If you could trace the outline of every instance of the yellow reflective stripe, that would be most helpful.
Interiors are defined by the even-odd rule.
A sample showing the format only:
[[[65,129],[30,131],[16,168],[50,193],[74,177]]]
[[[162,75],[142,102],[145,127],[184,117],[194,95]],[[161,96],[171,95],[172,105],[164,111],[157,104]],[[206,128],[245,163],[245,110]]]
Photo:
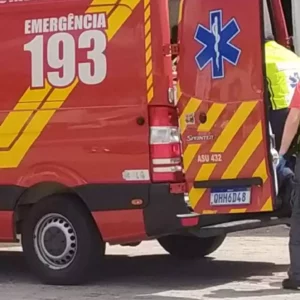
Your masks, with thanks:
[[[26,123],[32,115],[32,111],[13,111],[8,114],[8,115],[0,127],[0,148],[6,148],[10,146],[14,140],[15,140]]]
[[[100,6],[113,6],[119,1],[117,0],[93,0],[91,4],[91,6],[97,5]],[[87,11],[88,13],[88,10]]]
[[[57,109],[61,107],[63,105],[64,101],[58,101],[48,102],[49,101],[45,102],[43,106],[42,105],[42,109]]]
[[[227,168],[222,177],[222,179],[233,179],[237,177],[240,172],[244,167],[250,158],[261,142],[263,138],[262,133],[262,126],[261,122],[259,122],[252,131],[235,156],[230,164]]]
[[[107,14],[112,13],[110,12],[114,9],[114,5],[110,5],[104,6],[106,5],[101,5],[101,12],[105,12]],[[95,13],[99,12],[99,7],[96,6],[93,6],[88,8],[87,13]],[[94,2],[98,2],[103,0],[96,0],[98,1],[92,1]],[[97,5],[97,4],[91,4],[93,5]],[[99,3],[98,5],[99,6]]]
[[[269,197],[264,205],[261,210],[261,212],[264,212],[273,211],[273,206],[272,199],[273,198]]]
[[[198,152],[200,148],[200,144],[189,144],[185,150],[184,152],[183,159],[184,170],[187,172],[195,156]]]
[[[216,164],[209,163],[207,164],[203,164],[197,174],[195,181],[206,180],[208,180],[214,170],[216,166]],[[197,205],[198,201],[202,197],[206,190],[207,189],[196,189],[193,187],[192,187],[189,193],[189,199],[190,203],[193,208]]]
[[[186,115],[191,114],[196,112],[200,105],[202,101],[198,99],[194,98],[191,98],[188,102],[180,116],[179,120],[179,124],[181,131],[182,135],[186,129],[187,126],[186,121]]]
[[[14,108],[14,110],[32,110],[30,111],[34,110],[39,109],[37,108],[41,105],[40,104],[39,102],[31,102],[21,103],[22,102],[18,103],[17,104]]]
[[[257,168],[253,174],[252,178],[253,177],[258,177],[262,179],[263,181],[263,183],[265,183],[268,177],[266,166],[266,162],[264,158]]]
[[[226,107],[226,104],[224,104],[214,103],[211,107],[207,113],[207,122],[198,126],[198,131],[203,131],[207,132],[211,130],[214,125],[219,117]]]
[[[144,30],[145,38],[145,54],[146,72],[146,76],[147,100],[148,104],[152,101],[154,96],[153,77],[153,73],[152,52],[152,42],[151,21],[151,9],[150,0],[144,0],[144,20],[145,26]]]
[[[223,153],[230,143],[245,121],[251,113],[257,104],[257,101],[251,101],[247,102],[244,102],[240,105],[235,113],[225,128],[222,132],[213,146],[210,152]]]
[[[42,89],[36,89],[34,90],[30,88],[27,89],[19,101],[20,102],[39,102],[39,103],[43,101],[50,91],[51,90],[51,86],[49,84],[45,84],[47,85]]]
[[[26,153],[37,138],[40,135],[41,131],[40,129],[45,127],[52,117],[56,111],[54,110],[48,111],[38,111],[33,117],[31,121],[25,129],[21,136],[17,140],[13,147],[8,151],[0,151],[0,168],[10,168],[17,167],[23,158],[25,153]]]
[[[231,214],[235,214],[244,213],[248,210],[246,209],[232,209],[228,212]]]

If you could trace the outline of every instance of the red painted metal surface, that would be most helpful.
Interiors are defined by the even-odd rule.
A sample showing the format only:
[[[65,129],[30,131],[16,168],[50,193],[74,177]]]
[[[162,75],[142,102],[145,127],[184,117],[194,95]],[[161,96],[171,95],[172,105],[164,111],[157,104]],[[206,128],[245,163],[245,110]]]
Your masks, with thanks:
[[[271,0],[271,6],[273,21],[275,25],[275,31],[276,39],[280,44],[284,46],[289,47],[291,46],[291,43],[286,24],[285,17],[283,9],[281,0]]]
[[[184,3],[180,41],[179,80],[182,94],[178,104],[180,114],[186,176],[189,188],[190,201],[195,211],[203,214],[236,212],[272,210],[272,204],[271,200],[272,188],[268,161],[269,157],[267,147],[264,95],[264,89],[260,18],[260,0],[242,2],[238,0],[222,1],[207,1],[191,0]],[[209,23],[210,11],[222,10],[223,27],[233,18],[237,21],[240,31],[232,40],[232,44],[242,50],[236,67],[224,59],[224,77],[213,79],[211,64],[214,60],[201,70],[197,66],[195,58],[204,47],[194,39],[196,28],[200,24],[211,30]],[[197,189],[193,187],[194,181],[260,177],[265,181],[262,187],[252,187],[251,205],[236,205],[210,206],[210,189]],[[189,113],[194,114],[194,124],[187,124],[186,119]],[[248,25],[251,18],[251,26]],[[203,120],[201,125],[201,115]]]
[[[145,89],[145,64],[144,33],[143,29],[144,21],[144,11],[143,2],[141,0],[128,19],[109,42],[105,52],[107,60],[107,76],[102,83],[95,85],[78,84],[65,101],[61,108],[56,112],[17,168],[0,169],[1,184],[12,184],[21,183],[28,186],[40,181],[52,179],[70,185],[89,183],[123,182],[122,171],[130,169],[149,169],[149,155],[146,94]],[[0,74],[1,86],[6,88],[1,90],[0,123],[6,118],[8,113],[16,104],[30,84],[30,55],[24,52],[23,47],[33,36],[24,36],[24,20],[54,16],[63,16],[72,13],[80,15],[84,14],[91,1],[76,1],[62,2],[46,0],[42,2],[36,1],[4,6],[0,20],[1,29],[9,25],[10,30],[0,32],[0,61],[1,65]],[[139,126],[135,120],[139,117],[144,117],[147,123],[143,126]],[[86,53],[79,53],[78,60],[83,60]],[[79,32],[75,31],[71,34],[76,38]]]
[[[93,216],[96,223],[102,235],[103,240],[112,244],[128,243],[133,242],[141,241],[147,239],[144,222],[143,210],[137,209],[138,210],[114,211],[93,212]]]
[[[151,14],[152,34],[152,45],[153,67],[154,96],[152,103],[150,104],[154,105],[170,105],[168,98],[168,89],[173,86],[172,63],[170,55],[163,55],[163,46],[170,43],[169,15],[168,0],[150,0],[152,12]]]
[[[0,240],[3,241],[9,242],[10,240],[11,242],[15,241],[15,239],[13,227],[13,212],[11,211],[0,211],[0,222],[1,226],[0,231]]]
[[[89,0],[76,1],[38,0],[29,0],[22,2],[0,3],[0,27],[9,29],[0,31],[0,72],[1,92],[0,115],[0,136],[12,141],[8,143],[0,142],[0,185],[17,185],[29,187],[40,182],[53,181],[69,186],[74,186],[89,183],[129,183],[123,177],[123,170],[149,170],[149,138],[148,105],[157,104],[169,105],[168,98],[168,89],[171,85],[171,58],[163,55],[161,50],[170,40],[168,20],[168,0],[160,0],[106,1],[104,6]],[[82,82],[79,67],[80,63],[93,63],[92,57],[87,59],[88,51],[94,48],[95,40],[87,47],[78,50],[81,34],[86,30],[58,30],[54,32],[48,32],[52,21],[43,24],[41,33],[32,33],[34,25],[32,20],[64,17],[68,18],[70,13],[80,16],[96,13],[105,13],[106,26],[97,29],[106,34],[107,46],[103,52],[106,58],[107,71],[105,78],[101,83],[93,85]],[[47,57],[55,54],[53,48],[47,52],[47,46],[52,36],[62,32],[69,34],[75,42],[76,72],[79,82],[73,82],[63,88],[47,87],[28,90],[32,81],[31,55],[23,47],[39,35],[44,37],[42,54],[44,71],[43,75],[49,72],[57,71],[55,66],[50,64]],[[105,229],[104,238],[111,239],[128,235],[144,237],[143,230],[137,229],[143,227],[143,219],[140,211],[132,212],[109,212],[110,219],[117,223],[124,220],[132,225],[118,233]],[[61,44],[58,53],[60,58],[71,55],[69,50],[64,53]],[[144,118],[145,122],[142,126],[137,123],[137,118]],[[59,76],[63,78],[65,70],[58,68]],[[10,126],[2,126],[9,118]],[[13,157],[21,156],[17,162]],[[10,159],[4,159],[8,152]],[[17,121],[13,122],[12,113]],[[26,24],[31,20],[31,25]]]
[[[122,174],[124,170],[149,169],[149,138],[148,105],[168,105],[168,89],[171,85],[172,75],[170,56],[163,56],[163,47],[169,43],[168,0],[152,0],[112,1],[111,5],[93,5],[90,0],[72,0],[67,2],[55,0],[31,1],[2,3],[0,7],[0,26],[8,30],[0,30],[0,81],[1,92],[0,115],[0,184],[30,186],[42,181],[54,181],[73,186],[89,183],[125,183]],[[219,178],[258,121],[263,119],[263,96],[260,46],[254,42],[249,48],[250,42],[260,39],[257,28],[258,1],[243,3],[239,0],[221,1],[211,1],[189,0],[181,30],[181,50],[180,77],[183,93],[179,106],[181,113],[192,96],[204,101],[195,112],[197,119],[200,112],[208,112],[213,103],[230,103],[212,129],[212,135],[219,136],[241,101],[256,100],[257,105],[224,154],[224,162],[215,168],[210,177],[214,179]],[[100,84],[90,85],[80,82],[73,87],[74,82],[63,89],[50,88],[46,93],[42,88],[34,93],[28,91],[32,77],[30,55],[23,47],[38,34],[26,34],[25,20],[66,16],[71,12],[77,16],[93,12],[106,12],[107,28],[101,29],[107,36],[107,47],[104,53],[107,61],[107,75]],[[238,16],[243,35],[248,38],[236,37],[235,42],[244,50],[238,67],[234,70],[226,65],[227,78],[216,82],[211,81],[209,67],[202,72],[196,71],[194,57],[199,48],[193,41],[194,31],[197,21],[207,26],[208,16],[205,12],[214,7],[223,8],[225,20]],[[146,238],[142,210],[126,211],[96,212],[94,216],[105,240],[113,242],[140,240]],[[266,146],[264,138],[237,177],[248,177],[266,157]],[[258,200],[252,204],[249,211],[256,211],[262,208],[270,195],[271,185],[268,169],[264,188],[254,189],[253,194]],[[187,176],[190,186],[201,166],[193,161]],[[195,209],[200,212],[209,209],[207,191]],[[88,49],[76,51],[76,64],[86,62]],[[8,238],[13,236],[12,230],[4,226],[0,238]],[[5,224],[12,223],[12,213],[4,213],[0,218]],[[201,146],[200,153],[206,153],[212,148],[212,141]],[[198,134],[193,128],[183,134],[183,145],[187,148],[187,133]],[[82,30],[74,31],[69,32],[77,44]],[[43,50],[45,73],[55,70],[44,61],[48,54]],[[45,47],[53,33],[43,32]],[[143,126],[136,124],[139,117],[146,119]],[[40,126],[51,113],[45,126]],[[24,125],[17,127],[23,117]],[[35,101],[39,103],[36,108],[32,108]],[[245,5],[247,5],[247,19],[245,15]],[[253,24],[249,27],[249,15]],[[61,69],[58,76],[64,76]],[[116,230],[112,224],[119,224]],[[262,120],[262,130],[266,126]],[[79,69],[77,64],[76,71],[78,76]],[[25,113],[30,115],[26,121]],[[14,159],[20,155],[19,162]],[[229,209],[220,209],[225,213]],[[59,56],[63,55],[60,47]]]

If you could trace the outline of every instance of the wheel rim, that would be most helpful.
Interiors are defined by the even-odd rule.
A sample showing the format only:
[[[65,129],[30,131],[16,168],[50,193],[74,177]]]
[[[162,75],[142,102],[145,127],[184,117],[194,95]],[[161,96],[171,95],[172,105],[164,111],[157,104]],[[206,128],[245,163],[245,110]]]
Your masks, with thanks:
[[[59,214],[48,214],[43,217],[36,225],[34,231],[34,245],[35,251],[41,261],[50,268],[53,269],[58,270],[67,268],[73,261],[76,255],[78,243],[77,242],[77,236],[71,222],[65,217]]]

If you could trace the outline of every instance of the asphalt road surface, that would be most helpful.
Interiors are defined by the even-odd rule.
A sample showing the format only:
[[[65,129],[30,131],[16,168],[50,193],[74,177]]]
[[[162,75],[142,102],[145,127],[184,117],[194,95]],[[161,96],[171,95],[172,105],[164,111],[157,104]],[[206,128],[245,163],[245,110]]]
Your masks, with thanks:
[[[134,300],[184,300],[188,299],[211,300],[229,299],[244,300],[279,300],[300,299],[300,293],[285,291],[281,289],[280,284],[286,273],[288,266],[288,230],[284,227],[273,228],[240,233],[229,236],[223,246],[210,257],[204,260],[195,262],[178,261],[167,255],[155,241],[145,242],[135,248],[117,246],[108,248],[108,254],[106,262],[97,275],[97,281],[86,286],[72,287],[55,287],[41,285],[29,272],[19,247],[12,247],[2,248],[0,255],[0,299],[25,300],[35,300],[39,299],[48,300],[108,300],[113,299]]]

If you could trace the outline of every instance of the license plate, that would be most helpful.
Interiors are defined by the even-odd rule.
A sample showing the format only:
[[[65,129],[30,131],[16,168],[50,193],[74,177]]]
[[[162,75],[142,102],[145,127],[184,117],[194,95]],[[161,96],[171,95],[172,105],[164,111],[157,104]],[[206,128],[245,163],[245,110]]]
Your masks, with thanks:
[[[251,188],[217,188],[211,190],[210,199],[210,205],[213,206],[238,205],[245,205],[250,204],[251,200]]]

